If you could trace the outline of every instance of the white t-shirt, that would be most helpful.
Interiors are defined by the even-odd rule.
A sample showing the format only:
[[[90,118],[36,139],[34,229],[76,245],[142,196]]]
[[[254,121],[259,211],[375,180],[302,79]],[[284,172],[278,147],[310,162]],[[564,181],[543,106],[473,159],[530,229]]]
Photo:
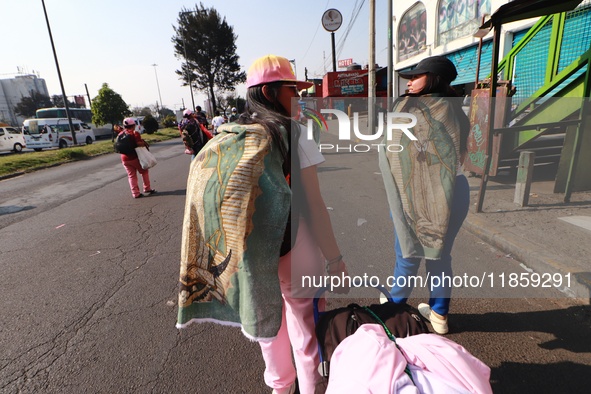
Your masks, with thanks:
[[[307,133],[307,127],[300,125],[301,132],[300,137],[298,143],[298,151],[300,162],[300,169],[302,169],[323,163],[325,160],[323,156],[319,150],[316,142],[312,139],[308,139]]]
[[[217,116],[212,119],[212,124],[215,130],[216,129],[220,126],[220,125],[224,123],[224,118],[221,116]]]

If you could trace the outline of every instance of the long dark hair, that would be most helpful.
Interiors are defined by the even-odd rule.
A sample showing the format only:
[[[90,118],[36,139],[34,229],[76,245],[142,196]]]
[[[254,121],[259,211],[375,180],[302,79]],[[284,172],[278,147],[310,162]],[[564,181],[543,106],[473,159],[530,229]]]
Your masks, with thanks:
[[[280,130],[283,126],[288,132],[288,138],[290,138],[290,131],[292,122],[287,109],[283,108],[276,99],[282,84],[281,82],[274,82],[266,85],[268,90],[267,93],[274,99],[271,102],[263,93],[263,85],[248,88],[246,95],[246,106],[245,110],[240,116],[236,123],[245,125],[252,124],[260,124],[269,132],[275,144],[281,151],[282,156],[288,161],[288,151],[282,139]],[[289,139],[286,143],[290,144]]]
[[[287,222],[283,243],[281,247],[280,255],[282,256],[289,252],[294,244],[298,229],[298,218],[300,214],[307,217],[308,211],[306,201],[303,195],[303,188],[301,182],[300,164],[297,147],[301,131],[298,123],[292,120],[289,113],[289,109],[284,108],[277,99],[282,82],[267,83],[267,93],[271,100],[264,95],[262,86],[256,86],[248,88],[246,96],[246,109],[240,116],[236,123],[244,125],[253,124],[261,124],[269,133],[274,143],[280,150],[283,158],[283,171],[287,178],[288,173],[292,195],[290,215]],[[287,132],[287,148],[282,138],[281,131],[282,126]],[[292,141],[295,145],[292,150]]]
[[[408,93],[403,96],[419,97],[428,94],[436,94],[453,99],[449,100],[452,105],[454,114],[460,125],[460,154],[467,152],[467,141],[471,126],[468,118],[462,108],[462,103],[459,97],[461,97],[449,84],[445,79],[438,75],[433,73],[426,73],[426,79],[424,88],[418,93]],[[412,100],[403,107],[405,111],[413,105]]]

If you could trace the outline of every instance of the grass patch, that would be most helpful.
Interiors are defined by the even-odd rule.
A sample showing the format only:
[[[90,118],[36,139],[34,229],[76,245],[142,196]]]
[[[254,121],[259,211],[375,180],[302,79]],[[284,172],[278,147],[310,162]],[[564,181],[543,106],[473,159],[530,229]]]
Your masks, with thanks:
[[[113,144],[110,140],[99,140],[90,145],[84,145],[61,149],[54,149],[38,152],[26,152],[19,154],[0,155],[0,177],[4,177],[23,172],[28,172],[54,165],[74,161],[83,160],[103,154],[114,153]],[[175,138],[179,138],[179,133],[177,129],[173,128],[164,128],[152,134],[143,134],[142,138],[150,144]]]
[[[70,148],[68,149],[63,149],[58,151],[56,157],[57,159],[67,161],[82,160],[90,157],[85,153],[83,149],[77,148]]]

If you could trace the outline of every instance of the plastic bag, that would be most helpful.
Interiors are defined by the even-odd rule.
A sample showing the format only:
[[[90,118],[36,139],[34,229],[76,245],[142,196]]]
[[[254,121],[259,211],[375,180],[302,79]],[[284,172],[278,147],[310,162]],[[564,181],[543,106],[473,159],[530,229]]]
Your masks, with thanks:
[[[157,161],[153,154],[145,147],[136,147],[135,150],[137,154],[138,158],[143,169],[148,169],[154,167],[157,163]]]

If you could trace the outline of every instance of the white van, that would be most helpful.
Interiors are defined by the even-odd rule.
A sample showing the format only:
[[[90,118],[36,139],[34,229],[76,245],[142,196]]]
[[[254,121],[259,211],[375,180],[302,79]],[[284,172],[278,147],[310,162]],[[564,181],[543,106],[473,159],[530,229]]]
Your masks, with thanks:
[[[25,120],[24,125],[26,128],[28,122],[36,120],[41,133],[49,135],[47,136],[53,147],[65,148],[73,145],[73,138],[70,130],[69,123],[67,118],[46,118],[44,119],[39,119]],[[78,144],[92,144],[96,139],[92,128],[78,119],[73,118],[72,123],[76,136],[76,140]]]
[[[0,152],[8,151],[12,151],[16,153],[20,153],[26,146],[24,137],[19,129],[14,127],[0,127]]]
[[[32,149],[36,151],[40,151],[43,149],[51,148],[53,146],[48,133],[43,133],[44,129],[43,125],[39,125],[38,119],[28,119],[23,122],[22,133],[25,143],[26,147]]]
[[[134,120],[136,124],[135,131],[136,131],[141,134],[143,134],[145,130],[144,126],[143,125],[144,116],[140,116],[136,117],[132,117]]]

